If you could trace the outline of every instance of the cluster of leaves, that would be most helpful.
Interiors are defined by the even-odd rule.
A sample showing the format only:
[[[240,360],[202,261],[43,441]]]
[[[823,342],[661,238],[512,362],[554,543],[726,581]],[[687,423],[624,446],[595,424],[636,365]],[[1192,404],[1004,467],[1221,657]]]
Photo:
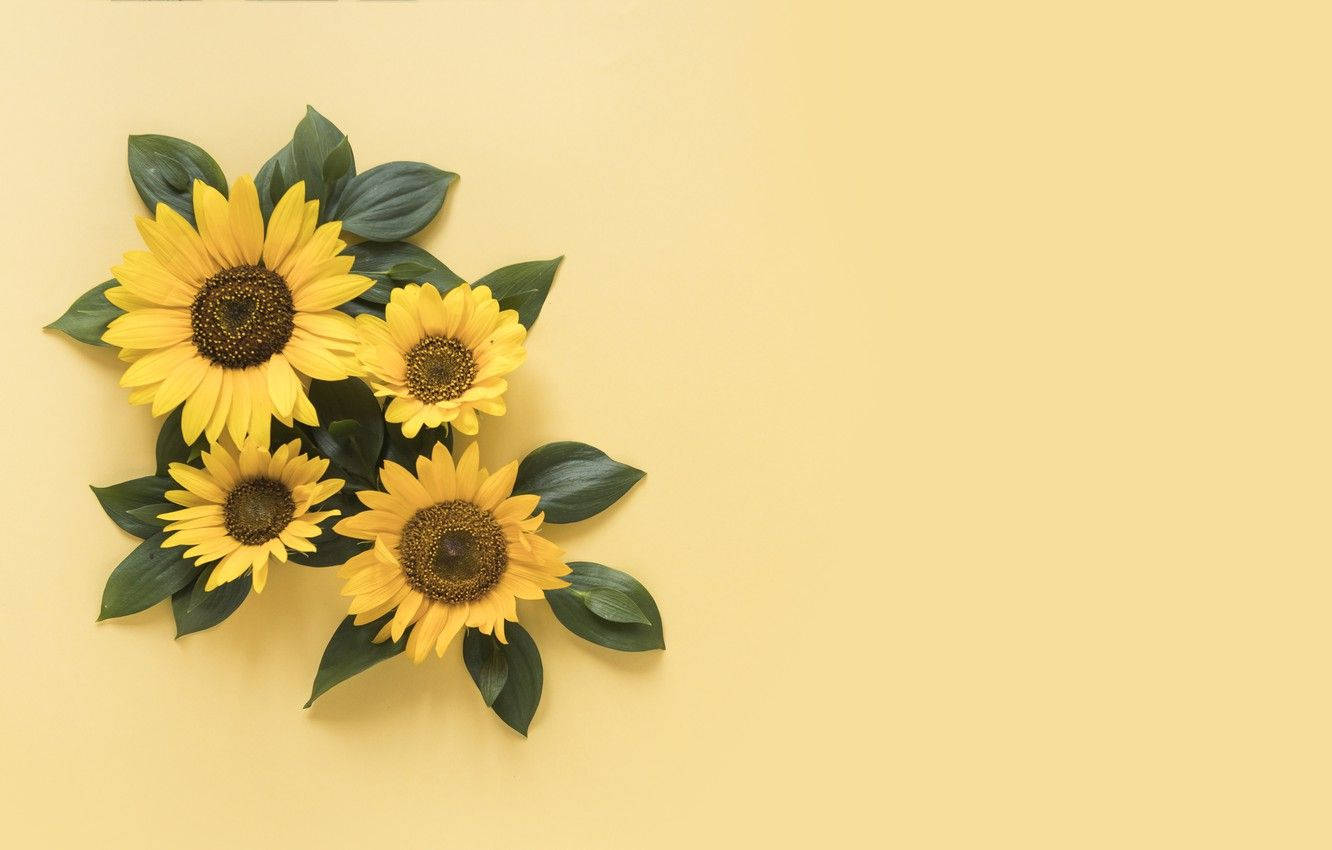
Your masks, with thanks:
[[[364,240],[349,246],[354,272],[373,278],[375,286],[341,310],[382,316],[394,288],[409,282],[430,282],[443,293],[464,281],[428,251],[405,241],[437,216],[457,175],[420,162],[389,162],[358,173],[348,136],[310,107],[288,143],[268,160],[255,177],[264,219],[291,185],[304,180],[307,199],[320,200],[320,221],[341,220],[345,231]],[[203,443],[185,444],[178,408],[166,417],[157,439],[155,474],[92,490],[111,520],[143,542],[111,572],[103,596],[99,620],[137,613],[170,598],[179,636],[217,626],[241,606],[253,588],[250,574],[205,592],[214,564],[199,568],[182,557],[185,547],[162,548],[164,522],[157,516],[174,508],[163,495],[177,486],[167,473],[171,462],[201,466]],[[356,491],[380,487],[379,472],[387,459],[409,467],[441,441],[452,450],[452,435],[446,425],[407,439],[398,426],[386,423],[378,400],[362,380],[312,381],[309,392],[320,426],[272,424],[272,446],[299,439],[305,452],[328,458],[331,476],[346,479],[347,486],[318,509],[339,509],[345,517],[362,509]],[[665,649],[660,615],[650,593],[631,576],[602,564],[572,562],[571,586],[545,594],[556,616],[571,632],[598,645],[622,651]],[[581,442],[557,442],[538,448],[521,461],[514,492],[536,494],[549,523],[573,523],[598,514],[622,497],[644,474]],[[544,673],[536,644],[520,625],[506,628],[507,644],[469,627],[463,638],[464,661],[487,705],[511,727],[525,735],[540,698]],[[150,212],[162,202],[193,223],[193,183],[198,179],[227,194],[225,173],[205,150],[185,140],[157,134],[129,137],[129,168],[132,181]],[[308,705],[333,686],[404,650],[406,642],[371,642],[390,615],[358,628],[349,616],[336,629],[323,654]],[[562,258],[508,265],[477,279],[530,330],[541,311]],[[99,345],[107,324],[123,312],[103,297],[115,279],[94,286],[48,327],[89,345]],[[291,553],[289,562],[309,567],[339,566],[368,544],[338,535],[329,528],[313,540],[315,553]]]
[[[593,643],[623,652],[665,649],[660,612],[648,591],[630,575],[598,563],[571,562],[570,587],[545,592],[556,617],[573,633]],[[557,524],[575,522],[594,516],[613,504],[644,476],[642,471],[616,461],[591,445],[567,441],[548,444],[528,454],[519,467],[514,493],[539,495],[538,510],[546,512],[546,521]],[[506,626],[507,643],[469,627],[463,639],[464,662],[485,701],[505,723],[525,735],[540,698],[543,666],[535,643],[519,624]],[[406,640],[376,644],[371,640],[391,617],[392,613],[359,627],[350,615],[338,626],[322,657],[307,707],[333,686],[405,650]]]
[[[349,137],[310,106],[289,142],[261,167],[255,177],[264,219],[291,185],[304,180],[306,198],[320,200],[320,223],[340,219],[345,233],[363,239],[346,250],[355,258],[353,271],[376,281],[368,292],[339,308],[351,314],[367,312],[382,316],[393,289],[409,282],[431,282],[443,293],[464,281],[425,249],[404,240],[418,233],[436,218],[457,175],[420,162],[394,161],[358,173]],[[226,177],[217,162],[201,147],[176,137],[149,134],[128,137],[128,164],[132,182],[150,212],[162,202],[193,223],[193,183],[199,179],[226,195],[229,190]],[[521,322],[530,329],[543,306],[563,257],[510,264],[477,279],[474,284],[489,286],[502,308],[518,310]],[[107,279],[77,298],[62,316],[47,326],[86,344],[99,345],[108,324],[123,312],[103,295],[116,281]]]

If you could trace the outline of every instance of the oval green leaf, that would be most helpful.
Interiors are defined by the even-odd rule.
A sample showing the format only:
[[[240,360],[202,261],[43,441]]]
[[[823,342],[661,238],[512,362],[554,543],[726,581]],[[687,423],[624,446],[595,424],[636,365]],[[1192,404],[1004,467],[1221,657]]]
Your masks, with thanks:
[[[123,616],[144,610],[169,597],[190,583],[197,574],[197,569],[192,562],[181,557],[185,547],[161,548],[166,533],[160,531],[145,540],[111,572],[104,590],[98,621]]]
[[[565,577],[572,585],[568,588],[546,591],[546,597],[559,621],[574,634],[599,645],[621,651],[643,651],[665,648],[660,612],[650,593],[630,575],[603,565],[589,562],[571,562],[573,572]],[[585,603],[587,597],[579,594],[590,594],[606,590],[618,591],[630,599],[651,623],[615,622],[593,613]]]
[[[252,575],[248,572],[239,578],[222,584],[210,591],[205,590],[208,579],[216,566],[215,562],[202,568],[192,584],[176,592],[172,597],[173,613],[177,629],[176,638],[216,626],[236,611],[248,596],[252,586]]]
[[[507,681],[508,671],[507,659],[498,641],[480,639],[486,637],[479,632],[475,632],[476,637],[472,637],[474,630],[469,630],[464,636],[464,658],[466,666],[481,694],[486,705],[492,707]]]
[[[368,482],[373,482],[384,439],[384,422],[379,404],[367,384],[355,377],[333,382],[316,380],[311,383],[309,396],[316,410],[321,425],[310,429],[309,433],[318,450],[343,470]],[[351,420],[359,426],[354,429],[341,426],[335,430],[329,430],[341,420]]]
[[[476,281],[475,286],[487,285],[503,309],[513,309],[518,312],[520,322],[529,329],[533,326],[549,293],[555,275],[563,260],[562,256],[549,260],[524,262],[506,266],[488,274]]]
[[[650,626],[652,622],[635,602],[624,592],[614,588],[594,588],[596,589],[576,591],[589,611],[606,620],[618,623],[637,623]]]
[[[547,444],[530,453],[520,464],[513,492],[517,494],[535,494],[541,497],[539,509],[546,512],[546,521],[553,523],[571,523],[591,517],[613,504],[645,475],[643,471],[615,461],[597,448],[579,442],[565,441]]]
[[[507,644],[500,643],[493,635],[487,635],[474,628],[467,629],[464,636],[464,659],[473,678],[481,689],[479,664],[496,651],[504,654],[506,674],[502,687],[491,705],[492,710],[509,726],[525,736],[540,700],[543,683],[543,671],[540,656],[534,641],[522,626],[516,623],[506,623]],[[483,698],[487,692],[482,688]]]
[[[313,685],[311,695],[304,707],[309,708],[317,698],[336,685],[380,662],[399,654],[406,648],[407,635],[397,642],[389,640],[376,644],[371,641],[385,623],[389,622],[395,612],[390,612],[379,619],[361,626],[354,625],[354,617],[348,616],[340,624],[332,636],[323,654]]]
[[[184,140],[164,135],[131,135],[128,140],[128,162],[131,177],[135,187],[150,212],[155,214],[157,203],[164,203],[194,224],[193,183],[196,178],[217,189],[225,196],[228,192],[225,175],[214,159],[200,147]]]
[[[77,298],[63,315],[45,327],[49,329],[59,331],[78,341],[94,346],[109,346],[100,339],[111,321],[123,314],[122,310],[106,300],[104,293],[110,288],[119,284],[115,279],[103,282]]]
[[[177,487],[173,479],[163,476],[146,476],[106,487],[89,486],[106,513],[122,529],[138,537],[147,538],[157,534],[161,529],[161,524],[155,521],[147,521],[133,514],[132,510],[165,502],[164,492]]]
[[[420,162],[395,161],[376,166],[352,178],[340,198],[334,216],[342,221],[344,229],[366,239],[384,242],[404,239],[422,230],[441,209],[449,186],[457,179],[457,175]]]

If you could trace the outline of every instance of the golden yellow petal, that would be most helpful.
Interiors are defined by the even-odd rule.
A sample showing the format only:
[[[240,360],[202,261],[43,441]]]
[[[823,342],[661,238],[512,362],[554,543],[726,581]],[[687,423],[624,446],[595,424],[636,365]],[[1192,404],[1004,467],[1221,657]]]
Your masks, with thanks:
[[[269,218],[262,254],[264,265],[280,274],[296,246],[304,216],[304,181],[299,181],[288,189],[275,206]]]
[[[196,178],[193,185],[193,203],[198,230],[205,248],[215,263],[222,268],[233,268],[244,264],[239,247],[236,243],[230,219],[230,206],[228,201],[218,190]]]
[[[264,225],[256,186],[250,176],[242,176],[234,182],[231,190],[229,216],[234,239],[238,249],[241,262],[247,265],[256,265],[262,257],[264,242]]]

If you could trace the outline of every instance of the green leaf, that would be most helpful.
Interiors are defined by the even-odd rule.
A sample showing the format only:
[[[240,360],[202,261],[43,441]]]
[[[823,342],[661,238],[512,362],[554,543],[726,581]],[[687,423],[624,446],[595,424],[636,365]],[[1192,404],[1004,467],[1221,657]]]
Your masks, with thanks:
[[[167,476],[171,462],[189,463],[196,449],[207,449],[206,437],[202,435],[192,445],[185,442],[181,424],[183,405],[179,405],[167,414],[160,429],[156,445],[156,475]]]
[[[325,650],[313,684],[311,695],[304,707],[308,708],[320,696],[336,685],[380,662],[401,653],[405,648],[410,630],[398,641],[387,640],[379,644],[372,643],[373,638],[383,626],[392,619],[394,612],[390,612],[379,619],[361,626],[354,626],[354,617],[347,616],[334,632]]]
[[[543,306],[563,257],[548,260],[523,262],[501,268],[486,275],[475,282],[475,286],[484,285],[490,287],[492,294],[500,303],[502,309],[514,309],[518,311],[520,322],[530,329],[535,322]]]
[[[347,136],[311,106],[307,106],[307,112],[295,129],[291,145],[293,170],[286,168],[287,163],[279,161],[285,172],[293,174],[292,181],[305,180],[305,200],[317,199],[321,202],[319,222],[328,222],[336,198],[355,173],[354,157]]]
[[[501,652],[505,659],[506,676],[501,689],[491,705],[492,710],[509,726],[525,736],[540,699],[543,682],[543,671],[540,656],[534,641],[523,627],[516,623],[506,623],[507,644],[500,643],[493,635],[488,635],[469,627],[464,634],[464,659],[470,673],[485,698],[486,688],[481,685],[481,664],[495,652]],[[488,681],[488,686],[493,686],[493,681]]]
[[[311,383],[309,395],[323,427],[310,428],[310,435],[319,451],[344,470],[370,482],[374,481],[375,473],[384,438],[384,422],[379,404],[367,384],[355,377],[333,382],[316,380]],[[357,429],[339,428],[340,436],[329,429],[340,420],[351,420],[359,425]]]
[[[352,515],[366,509],[351,493],[345,489],[316,507],[316,510],[341,510],[340,517],[327,519],[321,525],[321,533],[308,541],[316,547],[316,551],[308,553],[291,552],[288,557],[290,563],[301,566],[318,568],[323,567],[340,566],[354,556],[371,548],[373,544],[369,541],[350,538],[336,533],[333,528],[338,518]]]
[[[336,186],[343,177],[349,177],[354,168],[354,160],[349,140],[344,136],[337,146],[329,152],[324,161],[322,171],[322,176],[325,186],[329,187]]]
[[[363,242],[346,248],[344,252],[355,257],[352,272],[370,277],[375,281],[374,285],[351,304],[343,306],[344,311],[354,315],[358,312],[371,312],[383,318],[384,305],[388,303],[394,288],[405,282],[431,283],[443,294],[464,281],[444,264],[422,248],[406,242]],[[409,271],[413,273],[406,278],[396,277]]]
[[[413,261],[407,261],[396,264],[388,270],[388,275],[394,282],[419,282],[422,276],[430,272],[429,267]]]
[[[613,504],[645,475],[643,471],[616,461],[592,446],[578,442],[565,441],[547,444],[530,453],[520,464],[513,492],[517,494],[536,494],[540,496],[539,510],[546,511],[546,521],[553,523],[570,523],[591,517]]]
[[[321,199],[319,222],[329,221],[338,196],[356,172],[350,143],[344,133],[312,107],[307,106],[306,113],[295,129],[292,140],[269,159],[260,169],[255,179],[263,215],[267,222],[275,205],[291,186],[302,180],[306,181],[305,200]]]
[[[193,183],[196,178],[217,189],[225,196],[228,192],[225,175],[212,157],[201,148],[189,142],[169,136],[150,135],[131,135],[128,140],[128,164],[133,183],[149,211],[155,214],[157,203],[165,203],[193,224]]]
[[[119,284],[115,279],[101,283],[79,297],[73,303],[61,317],[44,327],[59,331],[78,341],[91,345],[108,346],[101,338],[109,323],[125,312],[107,301],[104,294],[107,289]]]
[[[588,610],[605,620],[620,623],[638,623],[644,625],[652,625],[651,621],[631,597],[622,591],[614,588],[596,588],[588,590],[579,589],[574,591],[579,597]]]
[[[160,518],[161,514],[181,509],[179,505],[164,503],[157,503],[130,509],[126,513],[147,525],[159,530],[170,522]]]
[[[248,572],[234,580],[220,585],[211,591],[205,591],[206,584],[217,563],[204,566],[192,584],[177,591],[172,597],[173,613],[177,628],[177,638],[218,625],[238,609],[248,596],[252,586],[252,575]]]
[[[334,217],[340,219],[345,230],[367,239],[381,242],[404,239],[423,229],[441,209],[449,186],[458,178],[456,174],[446,172],[424,163],[397,161],[376,166],[352,178],[340,198]]]
[[[145,540],[115,568],[108,579],[103,595],[99,620],[124,616],[142,611],[171,596],[195,578],[197,570],[193,563],[180,556],[186,550],[182,547],[161,548],[161,544],[166,536],[165,532],[159,532]]]
[[[124,530],[138,537],[147,538],[158,534],[161,529],[160,525],[144,521],[130,512],[135,509],[166,502],[164,494],[168,489],[176,489],[177,485],[172,478],[159,476],[148,476],[101,488],[94,486],[90,488],[109,517]]]
[[[415,463],[418,456],[431,454],[436,443],[442,442],[451,454],[453,443],[453,433],[447,424],[434,428],[421,428],[415,438],[408,438],[403,434],[400,424],[393,423],[386,426],[387,436],[387,446],[384,459],[393,461],[411,470],[415,470]]]
[[[493,706],[508,678],[508,668],[507,659],[500,643],[496,640],[468,639],[473,632],[469,631],[464,637],[464,655],[465,663],[487,706]],[[481,637],[480,633],[476,632],[477,637]]]
[[[592,562],[571,562],[573,572],[565,577],[572,585],[567,588],[546,591],[546,597],[555,615],[565,627],[575,634],[596,644],[620,651],[641,651],[665,648],[660,613],[651,595],[637,580],[623,572]],[[607,591],[616,591],[628,597],[650,623],[622,622],[607,619],[592,612],[586,603],[590,595]]]
[[[294,182],[295,169],[293,145],[289,142],[261,167],[255,178],[262,213],[266,223],[271,215],[272,209]]]

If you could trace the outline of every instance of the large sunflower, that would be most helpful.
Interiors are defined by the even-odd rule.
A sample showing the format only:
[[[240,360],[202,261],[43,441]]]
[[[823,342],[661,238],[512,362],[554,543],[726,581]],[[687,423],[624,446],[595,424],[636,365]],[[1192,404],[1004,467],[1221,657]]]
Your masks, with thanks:
[[[366,368],[368,380],[378,396],[392,398],[385,410],[386,421],[401,423],[404,435],[414,438],[422,426],[435,427],[447,422],[469,436],[478,432],[477,411],[500,416],[507,410],[502,395],[508,387],[504,377],[525,361],[525,329],[514,310],[502,310],[487,286],[458,285],[442,296],[432,284],[411,284],[393,290],[384,320],[369,314],[358,315],[357,324],[364,342],[358,353]]]
[[[333,309],[371,287],[371,279],[349,273],[354,258],[341,254],[340,221],[317,226],[318,201],[304,201],[304,182],[296,183],[277,203],[265,228],[254,183],[247,176],[236,180],[228,199],[200,180],[193,184],[197,230],[171,208],[159,202],[155,219],[140,216],[136,223],[150,251],[126,253],[124,264],[112,269],[119,285],[106,290],[106,299],[127,312],[111,322],[102,340],[122,348],[121,357],[131,363],[119,383],[132,389],[130,403],[151,404],[154,417],[183,404],[182,431],[191,443],[203,432],[214,442],[225,429],[238,445],[251,435],[267,446],[271,416],[317,425],[317,417],[299,376],[335,381],[360,372],[354,355],[358,338],[352,318]]]
[[[455,467],[446,447],[437,442],[431,455],[417,458],[415,476],[394,462],[385,462],[381,477],[387,492],[361,491],[356,494],[370,510],[340,520],[333,529],[346,536],[374,541],[374,548],[352,558],[338,572],[347,581],[341,594],[352,597],[349,608],[359,626],[397,610],[374,639],[399,641],[413,623],[405,650],[419,664],[433,647],[440,657],[463,626],[472,626],[505,642],[504,622],[517,620],[515,599],[542,599],[544,590],[568,586],[559,576],[570,573],[561,549],[537,534],[545,514],[532,515],[540,498],[534,495],[511,495],[518,464],[510,463],[492,475],[479,468],[477,444],[468,447]]]
[[[196,566],[218,561],[205,586],[205,591],[235,579],[252,569],[255,590],[263,591],[271,558],[286,562],[289,548],[302,553],[316,551],[310,539],[322,533],[318,523],[341,512],[310,510],[341,490],[345,482],[340,479],[320,480],[330,463],[327,459],[300,454],[299,438],[271,452],[251,441],[235,452],[218,443],[202,455],[204,469],[174,462],[168,470],[172,478],[186,489],[166,491],[166,498],[182,508],[158,516],[170,522],[165,531],[174,532],[163,541],[162,547],[190,546],[183,557],[196,559]]]

